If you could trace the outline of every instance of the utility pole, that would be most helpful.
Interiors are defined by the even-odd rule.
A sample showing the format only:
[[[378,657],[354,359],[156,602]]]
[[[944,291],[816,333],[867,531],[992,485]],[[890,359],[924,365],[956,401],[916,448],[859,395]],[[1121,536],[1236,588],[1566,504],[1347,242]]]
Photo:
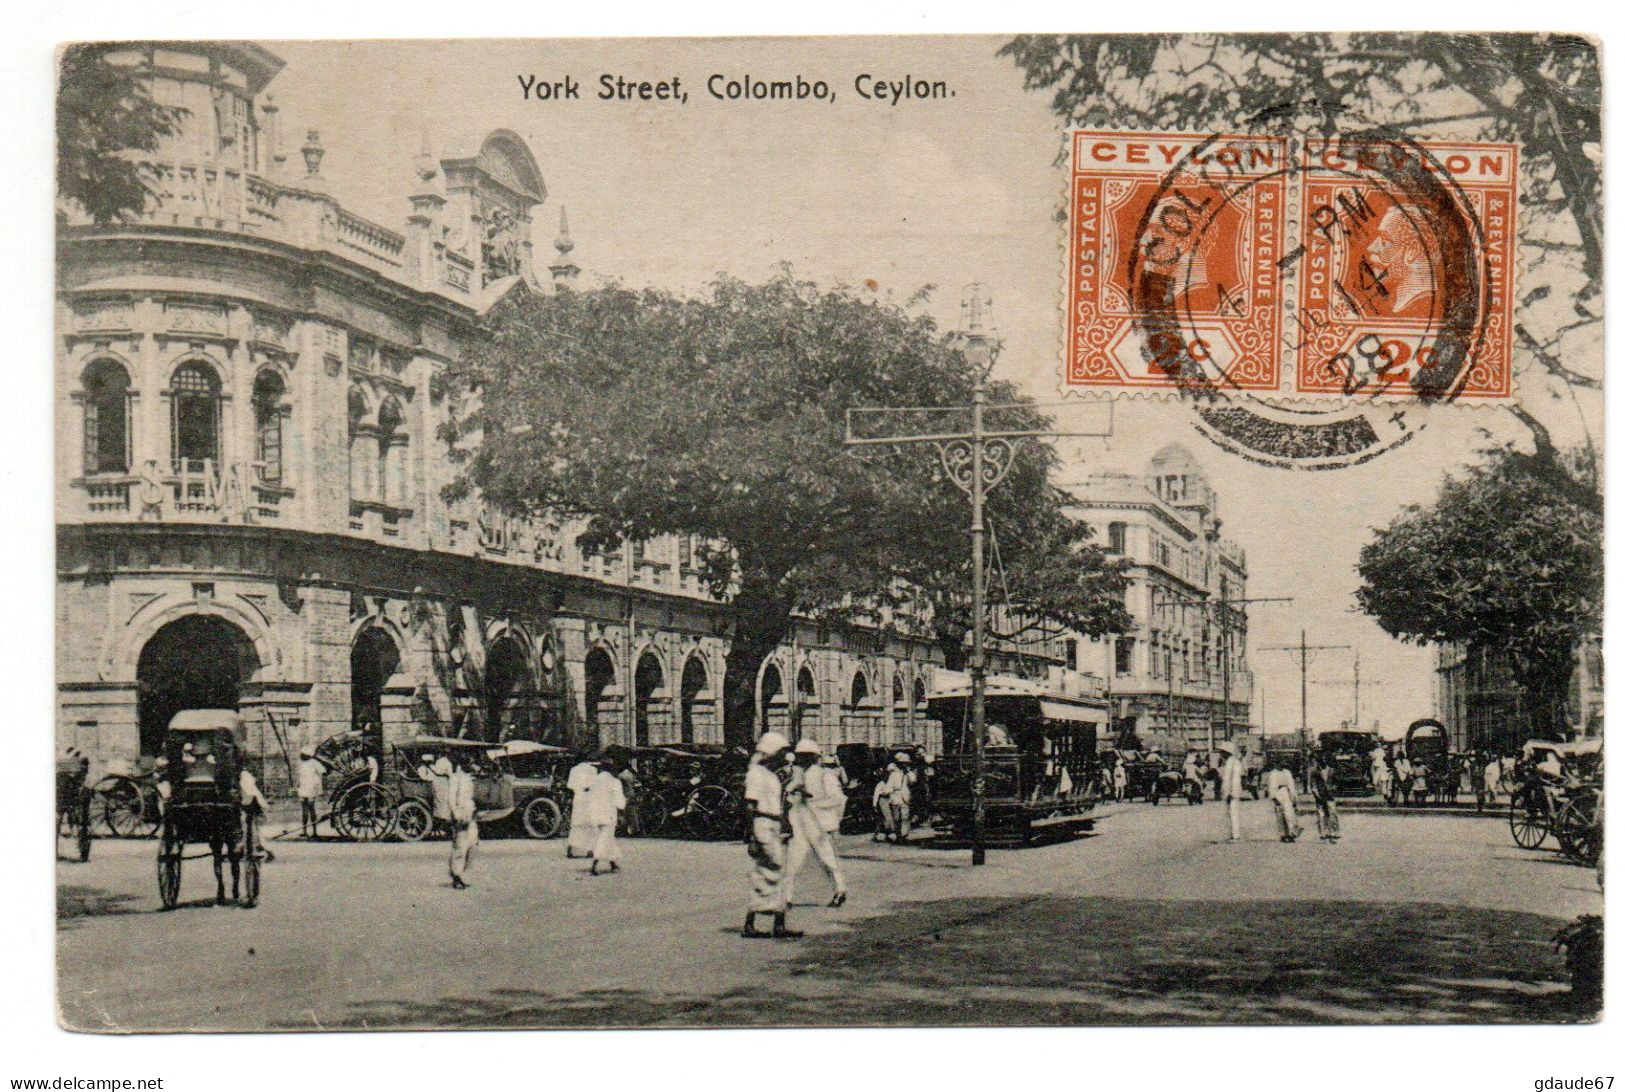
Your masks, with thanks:
[[[1205,610],[1217,608],[1219,618],[1221,647],[1220,651],[1222,682],[1222,714],[1224,721],[1224,739],[1231,739],[1231,671],[1230,638],[1234,607],[1266,603],[1291,603],[1295,597],[1251,597],[1235,599],[1228,598],[1228,585],[1221,579],[1219,600],[1215,602],[1183,596],[1169,590],[1162,590],[1163,597],[1180,599],[1181,605]],[[1215,718],[1209,717],[1207,750],[1211,753],[1216,747]],[[1170,723],[1172,716],[1172,684],[1170,659],[1169,701]]]
[[[1300,630],[1300,644],[1296,646],[1278,646],[1264,649],[1260,651],[1284,651],[1296,656],[1300,669],[1300,742],[1305,757],[1307,757],[1311,741],[1307,718],[1307,674],[1312,652],[1333,650],[1350,650],[1354,646],[1346,645],[1307,645],[1307,630]]]
[[[850,446],[934,444],[947,477],[968,497],[971,508],[970,530],[972,573],[972,646],[969,659],[972,697],[973,768],[972,864],[985,864],[986,630],[986,595],[984,561],[986,528],[984,506],[986,493],[1005,479],[1024,440],[1031,437],[1110,436],[1112,403],[1083,403],[1075,401],[989,405],[986,399],[987,382],[1000,347],[991,319],[991,297],[984,284],[972,284],[962,297],[959,343],[973,377],[971,406],[869,407],[847,409],[845,443]],[[998,430],[987,427],[987,414],[1006,408],[1026,412],[1047,406],[1104,409],[1105,425],[1092,429],[1065,430],[1043,429]],[[858,420],[867,416],[928,422],[919,430],[880,435],[860,434]],[[945,415],[963,420],[968,409],[970,429],[935,431],[928,423]]]

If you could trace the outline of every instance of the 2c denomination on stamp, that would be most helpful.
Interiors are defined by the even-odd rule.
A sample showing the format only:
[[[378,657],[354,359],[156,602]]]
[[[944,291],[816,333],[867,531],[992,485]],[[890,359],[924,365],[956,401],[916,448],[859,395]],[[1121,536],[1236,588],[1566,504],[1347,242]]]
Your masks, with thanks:
[[[1235,388],[1263,393],[1280,388],[1280,277],[1276,267],[1285,228],[1285,188],[1279,172],[1287,148],[1274,137],[1211,138],[1192,134],[1077,132],[1072,134],[1071,225],[1068,259],[1066,381],[1071,387],[1178,390],[1182,361],[1196,358],[1229,377]],[[1176,329],[1145,330],[1133,299],[1137,265],[1170,279],[1169,299],[1185,319]],[[1178,185],[1167,185],[1170,171],[1181,173]],[[1143,231],[1147,221],[1160,228],[1153,236]]]

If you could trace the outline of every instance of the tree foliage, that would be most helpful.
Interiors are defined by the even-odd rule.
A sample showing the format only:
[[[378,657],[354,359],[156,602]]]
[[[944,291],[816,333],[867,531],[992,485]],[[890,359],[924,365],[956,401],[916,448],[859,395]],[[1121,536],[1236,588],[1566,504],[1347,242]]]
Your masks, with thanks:
[[[155,191],[142,169],[123,152],[157,152],[161,138],[177,133],[185,110],[156,103],[142,78],[131,67],[110,63],[105,55],[118,46],[102,43],[75,43],[64,48],[60,63],[56,126],[58,199],[66,208],[76,208],[100,226],[139,216]]]
[[[792,612],[835,615],[921,593],[950,610],[968,587],[965,499],[947,481],[929,445],[865,448],[861,457],[843,443],[847,408],[874,405],[953,406],[968,403],[973,377],[963,357],[927,316],[845,289],[824,290],[786,271],[760,285],[723,278],[695,298],[621,287],[510,298],[487,317],[479,345],[445,373],[446,392],[466,409],[450,436],[467,453],[455,492],[477,489],[486,500],[516,512],[585,519],[585,549],[674,533],[718,544],[700,557],[712,593],[729,602],[733,639],[724,686],[725,723],[730,740],[748,739],[756,673],[763,659],[788,635]],[[1061,511],[1066,498],[1049,481],[1055,454],[1047,444],[1029,443],[989,504],[1027,606],[1055,622],[1095,632],[1120,620],[1101,599],[1121,599],[1121,584],[1098,571],[1094,554],[1047,557],[1050,548],[1079,542],[1086,532]],[[994,401],[1015,401],[1014,391],[998,386]]]
[[[1579,642],[1600,625],[1603,564],[1599,508],[1555,492],[1527,455],[1503,448],[1459,477],[1447,479],[1436,502],[1428,508],[1411,506],[1362,548],[1358,569],[1363,582],[1356,594],[1359,605],[1390,635],[1412,642],[1456,642],[1506,653],[1540,733],[1565,728],[1567,694]],[[1575,466],[1576,477],[1590,473]]]

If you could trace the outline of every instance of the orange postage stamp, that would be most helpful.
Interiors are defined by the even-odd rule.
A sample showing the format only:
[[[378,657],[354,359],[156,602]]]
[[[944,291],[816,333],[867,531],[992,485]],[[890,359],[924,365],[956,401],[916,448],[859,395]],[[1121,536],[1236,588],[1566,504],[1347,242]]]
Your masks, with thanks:
[[[1212,139],[1192,134],[1075,132],[1072,141],[1065,382],[1080,387],[1177,390],[1181,362],[1192,357],[1229,376],[1239,390],[1276,391],[1280,381],[1280,280],[1276,267],[1285,226],[1284,143],[1272,137]],[[1134,301],[1136,274],[1141,271],[1158,273],[1177,280],[1168,293],[1169,303],[1187,319],[1178,330],[1143,330]]]
[[[1512,144],[1417,142],[1424,156],[1391,142],[1309,149],[1300,204],[1305,260],[1297,281],[1298,309],[1289,335],[1301,340],[1296,356],[1297,390],[1315,394],[1383,394],[1408,390],[1417,374],[1436,365],[1438,332],[1452,321],[1451,308],[1478,299],[1482,332],[1452,394],[1458,398],[1508,398],[1512,395],[1511,319],[1518,155]],[[1480,287],[1465,284],[1461,273],[1442,260],[1448,226],[1394,189],[1375,182],[1374,157],[1386,158],[1389,172],[1409,170],[1437,173],[1471,214],[1462,221],[1477,230],[1476,250],[1483,260],[1467,268],[1484,282]]]
[[[1172,391],[1214,399],[1337,401],[1499,399],[1512,398],[1511,317],[1518,153],[1511,144],[1425,142],[1341,118],[1342,129],[1282,126],[1273,121],[1250,135],[1077,131],[1070,134],[1064,386],[1074,391]]]

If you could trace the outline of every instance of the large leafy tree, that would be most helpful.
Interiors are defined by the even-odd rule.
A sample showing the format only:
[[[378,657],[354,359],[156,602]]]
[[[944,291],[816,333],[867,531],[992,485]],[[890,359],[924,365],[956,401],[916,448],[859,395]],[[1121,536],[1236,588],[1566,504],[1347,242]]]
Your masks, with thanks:
[[[1603,567],[1601,516],[1597,506],[1553,490],[1535,460],[1517,451],[1501,448],[1461,476],[1447,479],[1436,502],[1427,508],[1411,506],[1362,548],[1358,569],[1363,582],[1356,595],[1359,603],[1390,635],[1413,642],[1457,642],[1505,654],[1524,696],[1533,731],[1545,735],[1565,729],[1569,686],[1580,641],[1600,625]],[[1566,458],[1575,479],[1596,488],[1587,463],[1570,455]]]
[[[487,317],[479,344],[442,380],[462,415],[450,432],[457,449],[468,452],[456,492],[477,489],[485,499],[513,511],[587,520],[582,545],[589,549],[666,534],[692,535],[713,544],[700,558],[712,592],[729,605],[732,641],[724,682],[725,734],[734,743],[751,739],[754,684],[764,658],[787,637],[794,612],[838,615],[859,605],[904,596],[901,579],[951,607],[965,587],[966,507],[928,447],[868,448],[861,457],[843,444],[846,408],[867,405],[951,406],[967,403],[973,378],[963,357],[927,316],[847,289],[825,290],[785,272],[759,285],[723,278],[695,297],[620,288],[510,298]],[[1033,616],[1095,632],[1118,621],[1107,601],[1121,598],[1121,585],[1095,573],[1095,555],[1067,555],[1039,563],[1037,552],[1078,542],[1084,532],[1060,510],[1066,498],[1048,480],[1054,454],[1046,444],[1029,442],[1006,483],[993,496],[992,517],[1022,574],[1024,605]],[[994,399],[1009,402],[1015,393],[999,386]]]
[[[106,54],[120,46],[103,43],[75,43],[64,48],[60,61],[56,124],[57,184],[60,216],[75,208],[100,226],[141,215],[154,192],[147,176],[125,153],[158,151],[161,138],[177,133],[185,110],[156,103],[138,72],[129,66],[110,63]]]

